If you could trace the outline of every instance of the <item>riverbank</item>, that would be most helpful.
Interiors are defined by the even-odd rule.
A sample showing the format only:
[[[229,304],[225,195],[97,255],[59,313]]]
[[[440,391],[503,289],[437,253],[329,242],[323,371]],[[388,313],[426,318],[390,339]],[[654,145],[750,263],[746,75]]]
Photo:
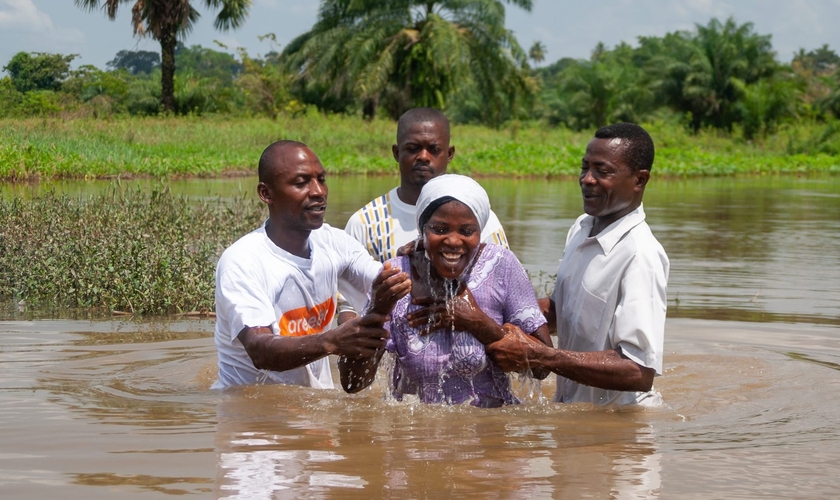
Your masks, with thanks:
[[[280,117],[275,121],[262,118],[236,118],[224,116],[96,119],[0,119],[0,180],[17,181],[77,178],[146,177],[216,177],[253,173],[262,148],[279,138],[304,141],[314,149],[331,174],[392,175],[396,169],[391,153],[396,124],[382,119],[368,122],[354,117],[313,115],[294,118]],[[748,142],[714,132],[691,135],[680,126],[658,123],[646,125],[657,144],[656,175],[677,177],[752,174],[795,174],[840,173],[840,146],[832,125],[811,124],[789,128],[760,141]],[[452,138],[457,151],[449,171],[477,176],[546,177],[577,176],[583,151],[593,132],[576,132],[536,125],[521,125],[501,130],[469,125],[452,126]]]

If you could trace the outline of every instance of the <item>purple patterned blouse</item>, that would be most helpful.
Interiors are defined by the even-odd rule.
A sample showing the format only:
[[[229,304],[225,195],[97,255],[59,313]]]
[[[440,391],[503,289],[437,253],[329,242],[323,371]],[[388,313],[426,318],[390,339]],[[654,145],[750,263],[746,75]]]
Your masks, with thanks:
[[[439,403],[458,404],[465,402],[481,407],[495,407],[519,402],[511,393],[508,377],[485,353],[483,344],[468,332],[445,329],[437,330],[428,335],[421,335],[420,330],[409,326],[405,316],[421,307],[412,304],[410,294],[398,301],[385,327],[392,333],[386,348],[396,354],[393,378],[393,395],[400,401],[404,394],[416,394],[424,403]],[[512,252],[500,246],[487,244],[479,255],[466,283],[481,310],[498,324],[512,323],[530,335],[546,323],[538,305],[533,287],[525,270]],[[409,256],[400,256],[390,260],[391,264],[407,271],[410,267]]]

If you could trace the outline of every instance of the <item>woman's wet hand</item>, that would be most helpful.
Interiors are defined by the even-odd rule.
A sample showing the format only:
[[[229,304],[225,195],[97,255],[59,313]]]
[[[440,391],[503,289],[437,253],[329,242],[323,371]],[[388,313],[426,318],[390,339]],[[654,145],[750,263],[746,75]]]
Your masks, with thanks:
[[[501,329],[477,304],[474,297],[469,288],[465,288],[460,294],[453,298],[449,304],[439,299],[427,298],[415,299],[411,302],[424,307],[407,315],[409,326],[422,329],[423,333],[427,333],[444,328],[469,332],[484,344],[490,343],[501,338],[502,334]]]
[[[408,294],[411,289],[411,281],[408,274],[395,267],[392,268],[390,262],[386,262],[379,274],[372,284],[370,312],[386,315],[390,314],[397,302]]]

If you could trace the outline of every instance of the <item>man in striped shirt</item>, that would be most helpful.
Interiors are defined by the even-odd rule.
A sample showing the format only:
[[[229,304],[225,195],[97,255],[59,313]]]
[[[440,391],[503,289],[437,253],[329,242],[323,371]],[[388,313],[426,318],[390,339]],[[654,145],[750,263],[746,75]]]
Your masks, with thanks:
[[[398,248],[416,239],[418,235],[415,219],[415,205],[423,186],[431,179],[445,173],[448,165],[455,153],[455,147],[450,144],[450,127],[448,119],[441,111],[431,108],[415,108],[406,112],[400,117],[397,128],[396,144],[392,145],[392,152],[400,170],[400,185],[371,201],[352,215],[344,230],[363,244],[374,258],[382,262],[395,256]],[[481,235],[481,241],[509,247],[499,218],[491,211],[489,220]],[[344,306],[339,315],[339,322],[351,318],[355,313]]]

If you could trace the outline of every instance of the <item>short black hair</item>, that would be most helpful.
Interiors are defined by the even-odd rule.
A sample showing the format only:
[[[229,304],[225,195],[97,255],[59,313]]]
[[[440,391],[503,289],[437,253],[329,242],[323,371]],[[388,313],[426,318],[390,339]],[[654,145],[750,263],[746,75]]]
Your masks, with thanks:
[[[450,124],[448,119],[443,112],[434,108],[420,107],[411,109],[402,114],[398,122],[396,137],[397,145],[411,124],[423,122],[434,122],[443,125],[448,140],[450,136]]]
[[[651,170],[653,164],[655,153],[654,143],[647,131],[637,124],[627,122],[623,122],[606,126],[599,129],[595,132],[595,137],[599,139],[614,139],[616,138],[626,140],[628,143],[624,150],[624,158],[627,163],[634,171],[643,170]]]
[[[291,140],[279,140],[266,147],[259,160],[258,169],[258,174],[259,182],[269,182],[272,175],[272,169],[273,165],[272,161],[277,153],[285,147],[292,146],[308,148],[308,146],[302,142]]]

